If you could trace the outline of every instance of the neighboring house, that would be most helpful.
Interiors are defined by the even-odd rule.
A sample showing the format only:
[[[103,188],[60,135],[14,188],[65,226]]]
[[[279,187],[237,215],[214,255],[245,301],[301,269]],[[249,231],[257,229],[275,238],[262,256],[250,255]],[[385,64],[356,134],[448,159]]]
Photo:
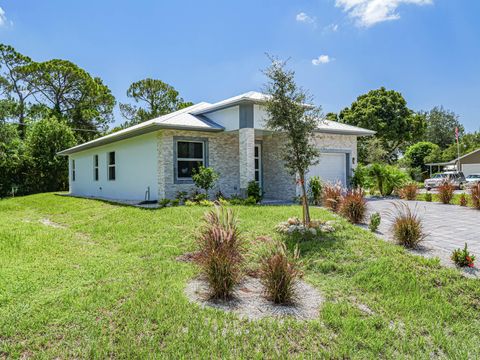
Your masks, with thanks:
[[[460,157],[448,162],[436,163],[425,164],[430,167],[430,175],[432,175],[432,172],[436,170],[440,171],[441,167],[445,170],[454,169],[458,169],[458,171],[462,171],[466,177],[467,176],[473,174],[480,174],[480,148]]]
[[[192,170],[199,164],[213,168],[221,175],[213,192],[220,191],[226,196],[245,195],[248,183],[252,180],[258,181],[266,199],[290,200],[298,193],[295,178],[286,172],[282,159],[282,135],[265,129],[266,111],[262,105],[266,96],[256,92],[249,92],[212,104],[203,102],[62,151],[60,155],[69,155],[70,191],[71,195],[127,200],[156,200],[164,198],[175,198],[178,191],[193,191]],[[357,162],[357,137],[373,135],[373,131],[330,121],[319,122],[315,141],[321,153],[319,163],[310,169],[308,176],[319,175],[324,181],[341,182],[345,187]]]

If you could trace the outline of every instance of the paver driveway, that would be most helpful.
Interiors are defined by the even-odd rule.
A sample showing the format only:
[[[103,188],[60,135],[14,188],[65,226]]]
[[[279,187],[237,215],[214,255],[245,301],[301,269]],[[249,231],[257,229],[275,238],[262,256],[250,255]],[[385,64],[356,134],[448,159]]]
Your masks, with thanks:
[[[475,209],[432,202],[412,201],[404,201],[412,209],[416,208],[418,215],[422,218],[425,232],[428,234],[423,244],[425,248],[430,249],[432,256],[439,256],[442,260],[448,259],[452,251],[458,248],[463,248],[466,241],[470,250],[480,261],[480,211]],[[398,203],[402,200],[388,199],[370,199],[368,202],[368,213],[379,212],[382,217],[382,222],[379,228],[379,232],[386,238],[391,239],[391,234],[390,229],[392,222],[392,212],[395,211],[394,203]]]

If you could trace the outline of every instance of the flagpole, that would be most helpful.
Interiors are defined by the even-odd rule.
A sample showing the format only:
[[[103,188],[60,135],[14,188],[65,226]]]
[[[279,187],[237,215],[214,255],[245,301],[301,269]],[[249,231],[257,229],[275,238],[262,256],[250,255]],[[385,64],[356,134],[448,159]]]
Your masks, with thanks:
[[[461,171],[460,162],[460,154],[459,137],[459,130],[457,126],[455,130],[457,145],[457,171]]]

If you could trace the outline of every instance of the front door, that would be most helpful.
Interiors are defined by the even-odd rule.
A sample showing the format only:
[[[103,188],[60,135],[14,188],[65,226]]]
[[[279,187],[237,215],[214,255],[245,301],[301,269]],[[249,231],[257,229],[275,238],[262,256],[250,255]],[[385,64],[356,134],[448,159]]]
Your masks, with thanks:
[[[254,156],[255,168],[255,180],[259,185],[261,189],[263,189],[262,176],[262,157],[261,144],[255,144]]]

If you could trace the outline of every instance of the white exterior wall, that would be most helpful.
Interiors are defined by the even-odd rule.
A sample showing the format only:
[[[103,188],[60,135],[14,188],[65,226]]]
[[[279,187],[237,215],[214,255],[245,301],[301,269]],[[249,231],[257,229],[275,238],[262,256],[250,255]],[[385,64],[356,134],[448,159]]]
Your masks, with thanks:
[[[144,200],[146,188],[150,186],[150,200],[158,200],[158,181],[157,170],[158,162],[157,139],[156,133],[151,133],[124,140],[73,154],[69,156],[69,168],[75,159],[76,179],[72,181],[72,169],[69,176],[70,191],[71,195],[98,197],[113,199],[136,200]],[[116,165],[116,180],[108,181],[107,156],[110,151],[115,151]],[[94,154],[99,154],[99,181],[94,181]]]
[[[267,117],[267,113],[264,107],[260,105],[256,104],[254,106],[254,128],[257,129],[264,129],[266,128],[265,124]]]
[[[234,106],[228,108],[212,112],[205,115],[207,118],[224,127],[226,131],[238,130],[239,126],[239,106]]]

